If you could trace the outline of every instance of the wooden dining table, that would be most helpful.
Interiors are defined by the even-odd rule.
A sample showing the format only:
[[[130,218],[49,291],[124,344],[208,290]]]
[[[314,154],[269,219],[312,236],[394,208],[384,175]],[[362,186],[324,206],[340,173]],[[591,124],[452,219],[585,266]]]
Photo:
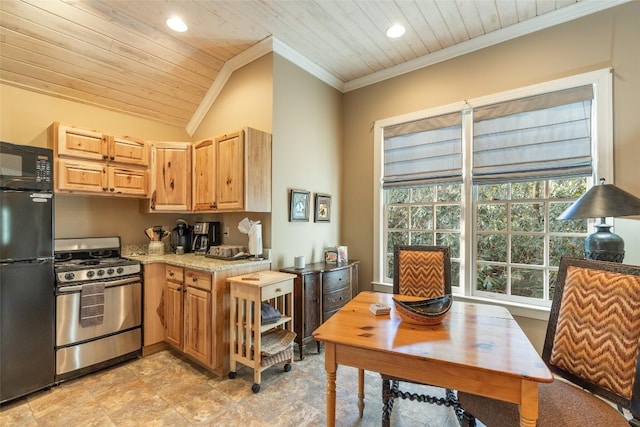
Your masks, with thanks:
[[[396,313],[391,294],[366,291],[360,293],[329,319],[313,332],[313,338],[325,343],[325,366],[327,378],[326,395],[327,426],[335,426],[336,392],[336,376],[338,364],[359,368],[358,390],[360,417],[364,407],[364,369],[417,382],[476,394],[514,403],[519,405],[521,427],[535,427],[538,416],[538,384],[553,382],[553,376],[529,340],[506,308],[494,305],[454,301],[451,308],[442,322],[431,327],[405,323]],[[391,305],[390,315],[375,315],[370,312],[369,305],[378,303]],[[406,300],[419,298],[402,296]]]

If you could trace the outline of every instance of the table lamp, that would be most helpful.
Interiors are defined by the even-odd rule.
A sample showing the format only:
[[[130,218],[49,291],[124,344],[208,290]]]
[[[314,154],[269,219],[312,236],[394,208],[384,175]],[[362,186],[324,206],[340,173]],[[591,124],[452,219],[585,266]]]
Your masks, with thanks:
[[[624,258],[624,240],[619,236],[609,230],[612,226],[605,223],[605,217],[615,217],[640,215],[640,199],[625,191],[611,184],[604,184],[605,179],[600,179],[600,185],[595,185],[564,211],[557,219],[562,220],[592,218],[601,217],[601,223],[595,225],[597,230],[585,239],[585,253],[587,259],[617,262],[622,262]]]

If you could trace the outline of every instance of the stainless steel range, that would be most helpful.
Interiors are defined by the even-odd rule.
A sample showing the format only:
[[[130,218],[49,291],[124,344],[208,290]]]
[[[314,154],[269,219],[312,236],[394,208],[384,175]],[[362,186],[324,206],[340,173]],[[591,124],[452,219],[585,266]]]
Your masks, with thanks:
[[[55,239],[56,311],[56,382],[79,376],[141,355],[142,339],[142,293],[141,270],[139,262],[121,258],[121,243],[119,237],[100,238]]]

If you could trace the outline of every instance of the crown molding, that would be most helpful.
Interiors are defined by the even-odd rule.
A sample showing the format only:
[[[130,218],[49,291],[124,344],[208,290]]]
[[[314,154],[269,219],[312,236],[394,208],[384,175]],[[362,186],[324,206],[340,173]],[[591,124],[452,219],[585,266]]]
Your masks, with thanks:
[[[292,48],[280,40],[272,36],[273,42],[273,51],[278,54],[332,87],[344,93],[344,83],[333,75],[312,61],[300,54]]]

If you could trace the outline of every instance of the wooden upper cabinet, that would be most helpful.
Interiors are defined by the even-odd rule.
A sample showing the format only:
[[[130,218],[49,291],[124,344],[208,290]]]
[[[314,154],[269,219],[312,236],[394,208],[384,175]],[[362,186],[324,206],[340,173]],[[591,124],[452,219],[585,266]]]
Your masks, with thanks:
[[[151,212],[168,211],[191,211],[191,150],[192,144],[187,142],[156,142],[152,144],[150,201],[149,208]]]
[[[147,178],[148,174],[146,169],[127,167],[111,166],[107,166],[107,170],[109,187],[109,192],[116,194],[138,195],[143,197],[147,195]]]
[[[215,201],[218,210],[244,210],[244,173],[245,169],[244,158],[244,132],[241,131],[216,138],[216,151],[217,159],[215,172],[217,177],[216,188],[216,197]]]
[[[213,139],[202,140],[194,145],[193,195],[194,210],[215,212],[232,211],[271,212],[271,134],[250,128],[246,128],[240,131],[223,135]]]
[[[215,151],[215,143],[214,139],[210,138],[195,143],[193,147],[193,172],[192,176],[193,188],[193,211],[210,211],[215,209]]]
[[[144,166],[148,166],[149,162],[149,147],[147,142],[128,137],[111,137],[108,139],[109,153],[109,160],[114,162]]]
[[[56,172],[55,187],[56,191],[93,194],[106,194],[127,197],[145,198],[147,194],[148,180],[148,145],[143,141],[134,140],[130,138],[116,138],[96,131],[86,130],[60,124],[56,122],[51,126],[50,137],[53,141],[54,152],[56,160]]]
[[[107,160],[108,156],[108,136],[96,131],[87,130],[61,125],[55,122],[53,126],[54,138],[54,149],[56,156],[63,156],[94,160]]]
[[[101,193],[108,191],[108,176],[106,166],[102,163],[78,160],[61,158],[57,160],[55,185],[58,190]]]
[[[149,158],[149,145],[144,141],[129,137],[117,137],[90,130],[86,130],[54,123],[54,145],[57,156],[81,158],[91,160],[101,160],[120,163],[129,165],[148,166]]]
[[[251,128],[245,128],[244,133],[245,142],[244,147],[244,210],[252,212],[271,212],[272,164],[272,135],[268,133]]]

